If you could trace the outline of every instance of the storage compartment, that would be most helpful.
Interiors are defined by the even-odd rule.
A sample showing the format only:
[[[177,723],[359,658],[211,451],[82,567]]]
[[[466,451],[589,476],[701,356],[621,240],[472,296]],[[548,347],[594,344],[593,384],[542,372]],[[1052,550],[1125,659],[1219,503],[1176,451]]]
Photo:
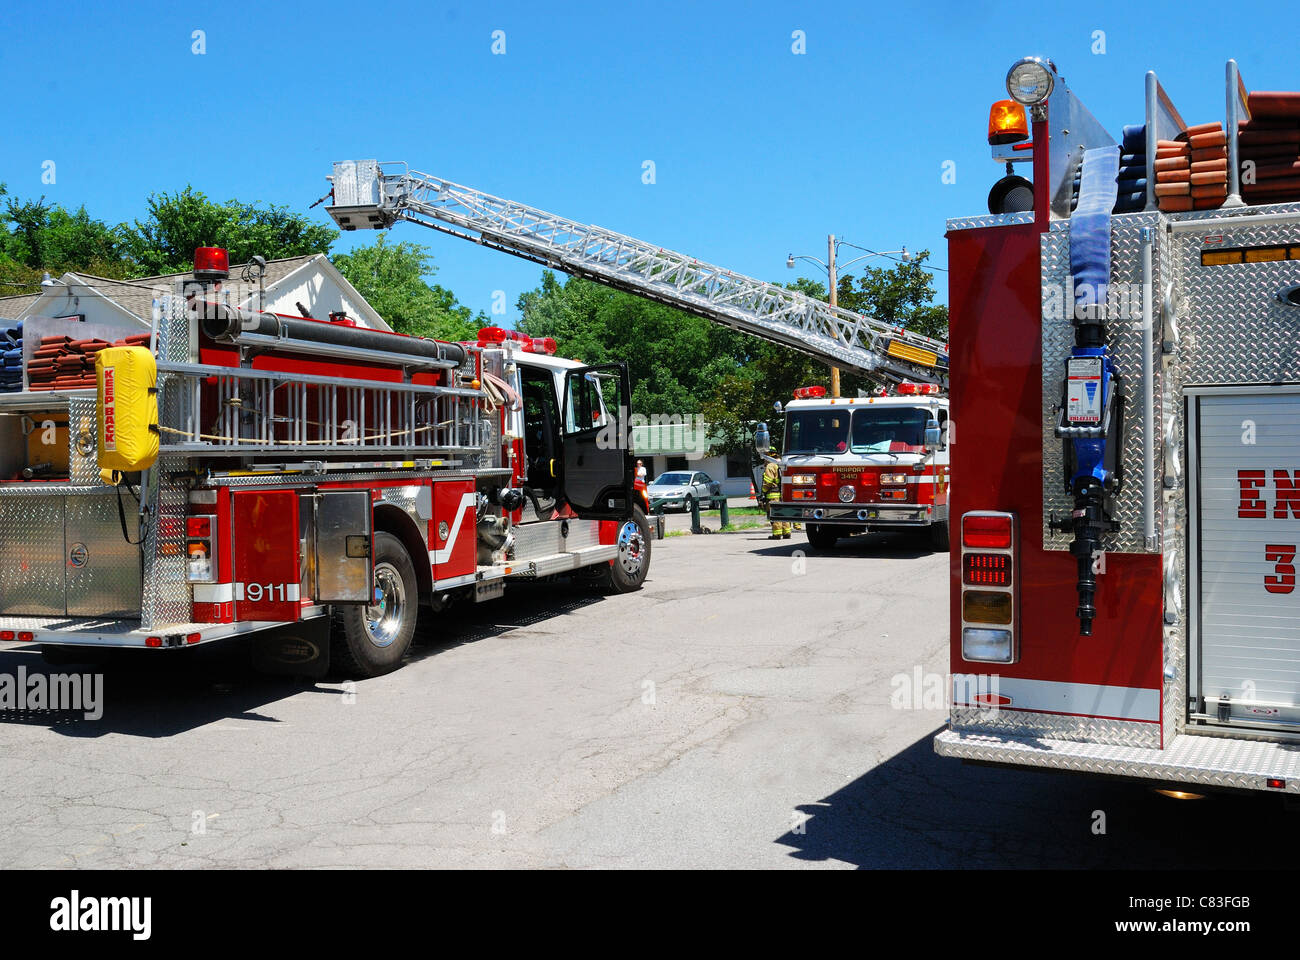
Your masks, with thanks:
[[[1295,585],[1300,540],[1300,386],[1190,388],[1187,392],[1191,513],[1190,536],[1191,640],[1189,676],[1193,716],[1207,723],[1265,725],[1300,724],[1300,594]]]
[[[0,496],[0,616],[141,616],[141,558],[139,546],[124,540],[116,494],[60,495],[17,495],[7,492]],[[123,512],[131,540],[139,540],[136,502],[124,492]]]
[[[41,398],[41,402],[21,402],[27,399],[25,395],[9,395],[0,406],[0,483],[63,480],[68,480],[70,455],[69,436],[69,412],[66,402],[51,403],[48,398]]]

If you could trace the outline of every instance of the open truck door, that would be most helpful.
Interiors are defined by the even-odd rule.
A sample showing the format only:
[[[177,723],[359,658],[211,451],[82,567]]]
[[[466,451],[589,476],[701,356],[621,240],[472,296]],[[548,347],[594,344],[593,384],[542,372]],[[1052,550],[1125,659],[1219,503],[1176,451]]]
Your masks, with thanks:
[[[563,497],[579,516],[590,518],[619,519],[630,515],[635,466],[630,451],[630,431],[626,421],[630,404],[630,391],[626,363],[576,368],[567,372],[562,407]]]

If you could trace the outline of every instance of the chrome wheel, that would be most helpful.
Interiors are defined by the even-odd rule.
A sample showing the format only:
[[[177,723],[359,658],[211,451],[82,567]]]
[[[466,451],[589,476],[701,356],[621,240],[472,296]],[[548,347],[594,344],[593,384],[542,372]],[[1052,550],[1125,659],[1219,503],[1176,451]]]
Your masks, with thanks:
[[[374,581],[377,598],[375,603],[366,607],[364,615],[367,639],[374,645],[381,648],[390,646],[401,632],[405,613],[406,597],[403,581],[399,572],[391,563],[381,562],[375,566]]]
[[[639,524],[632,519],[624,523],[620,530],[617,543],[618,547],[618,562],[625,573],[632,578],[636,578],[639,574],[644,563],[646,542]]]

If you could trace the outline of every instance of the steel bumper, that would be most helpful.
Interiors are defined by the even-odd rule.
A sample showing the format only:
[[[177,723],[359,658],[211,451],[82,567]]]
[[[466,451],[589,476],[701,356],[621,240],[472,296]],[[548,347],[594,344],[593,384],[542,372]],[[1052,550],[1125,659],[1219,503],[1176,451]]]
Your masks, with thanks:
[[[1295,744],[1200,734],[1183,734],[1174,738],[1166,750],[1048,739],[1040,736],[948,729],[938,734],[933,744],[938,755],[991,764],[1029,767],[1101,775],[1166,784],[1185,784],[1212,788],[1300,794],[1300,752]]]
[[[769,518],[775,520],[850,525],[860,527],[864,525],[875,527],[921,527],[929,525],[936,519],[932,510],[925,505],[909,504],[815,504],[776,502],[769,504]]]

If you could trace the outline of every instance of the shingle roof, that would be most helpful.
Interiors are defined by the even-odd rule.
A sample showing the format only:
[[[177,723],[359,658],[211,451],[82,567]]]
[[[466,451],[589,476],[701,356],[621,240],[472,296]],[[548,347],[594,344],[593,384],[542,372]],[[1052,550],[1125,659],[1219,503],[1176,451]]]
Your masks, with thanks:
[[[263,283],[270,285],[282,279],[320,254],[310,254],[300,256],[266,261]],[[190,278],[190,272],[179,273],[132,279],[130,283],[149,285],[169,283]],[[230,276],[232,280],[239,280],[243,270],[248,264],[230,265]]]
[[[191,273],[186,272],[123,280],[105,278],[83,273],[72,273],[64,275],[65,282],[76,283],[89,287],[104,295],[143,321],[150,321],[154,291],[157,287],[164,287],[170,292],[176,282],[191,279]],[[269,287],[320,255],[312,254],[301,256],[267,261],[263,283]],[[238,281],[246,264],[231,265],[230,273],[231,279]]]
[[[29,306],[39,298],[40,294],[26,294],[0,297],[0,318],[15,319]]]

